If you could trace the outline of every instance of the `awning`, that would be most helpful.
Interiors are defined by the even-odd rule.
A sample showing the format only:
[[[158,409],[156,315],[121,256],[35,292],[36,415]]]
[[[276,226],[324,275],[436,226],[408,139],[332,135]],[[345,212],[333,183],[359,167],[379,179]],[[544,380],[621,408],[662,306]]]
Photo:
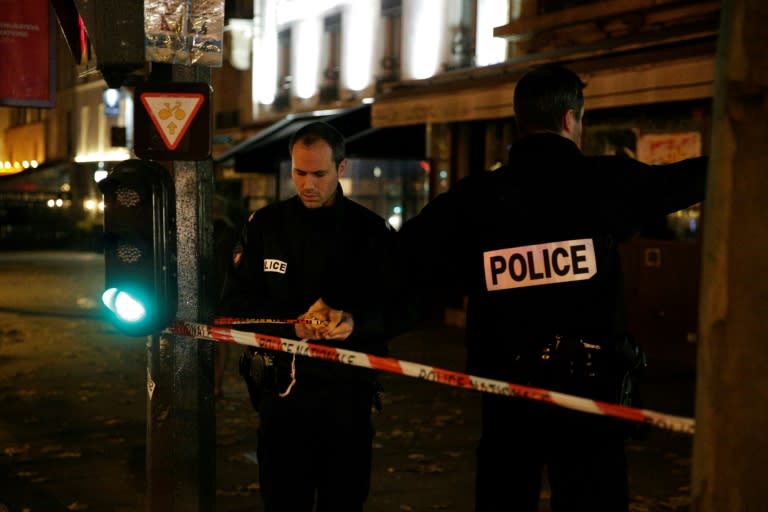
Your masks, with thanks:
[[[314,121],[321,120],[330,124],[336,128],[347,138],[370,128],[370,105],[362,104],[351,108],[324,110],[291,114],[269,126],[250,138],[236,145],[215,157],[214,162],[221,163],[234,158],[234,172],[251,172],[274,173],[279,170],[280,162],[289,159],[288,142],[291,136],[302,127]]]
[[[426,155],[426,130],[423,124],[404,126],[376,128],[369,128],[346,138],[346,149],[348,157],[353,158],[409,159],[424,159]]]

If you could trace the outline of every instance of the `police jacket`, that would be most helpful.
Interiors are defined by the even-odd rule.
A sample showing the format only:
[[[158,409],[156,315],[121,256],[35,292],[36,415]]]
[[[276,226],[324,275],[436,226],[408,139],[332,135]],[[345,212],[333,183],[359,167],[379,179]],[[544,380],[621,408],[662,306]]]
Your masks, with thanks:
[[[639,231],[644,221],[694,205],[704,198],[706,163],[705,157],[662,166],[650,166],[629,158],[612,156],[585,157],[575,143],[556,134],[537,134],[524,137],[510,149],[508,165],[498,170],[470,175],[430,202],[416,217],[405,223],[401,231],[405,251],[419,254],[419,262],[431,262],[413,270],[410,280],[421,295],[458,291],[468,296],[466,328],[469,372],[497,379],[515,379],[510,372],[511,362],[523,354],[540,350],[541,343],[555,335],[587,336],[592,343],[609,344],[624,331],[622,277],[617,244]]]
[[[248,318],[259,317],[291,319],[303,314],[320,297],[331,307],[352,313],[354,320],[354,332],[344,341],[319,340],[314,343],[376,354],[386,354],[386,341],[395,333],[395,320],[391,311],[396,302],[394,298],[392,255],[394,233],[388,223],[373,212],[346,198],[339,185],[335,202],[332,206],[313,209],[306,208],[297,196],[265,207],[253,213],[244,227],[241,244],[242,252],[236,255],[234,267],[226,281],[218,314]],[[375,374],[367,369],[305,357],[296,356],[297,388],[331,393],[353,385],[374,386]],[[293,339],[297,336],[292,325],[275,326],[257,324],[242,329]],[[282,353],[277,360],[278,385],[281,392],[289,381],[290,356]]]

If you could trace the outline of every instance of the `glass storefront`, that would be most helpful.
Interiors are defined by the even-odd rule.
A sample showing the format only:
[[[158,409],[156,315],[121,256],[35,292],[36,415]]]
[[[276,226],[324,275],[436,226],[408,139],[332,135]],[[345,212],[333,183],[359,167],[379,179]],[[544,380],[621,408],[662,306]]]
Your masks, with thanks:
[[[47,166],[0,178],[0,240],[5,247],[37,247],[69,245],[92,249],[102,222],[101,195],[93,178],[94,170],[87,164],[75,164],[67,162],[56,165]]]
[[[430,167],[427,161],[419,160],[377,159],[366,159],[350,158],[344,176],[340,181],[346,196],[370,209],[390,221],[394,228],[398,228],[406,220],[416,215],[427,202],[429,195],[429,179]],[[280,172],[279,199],[284,199],[296,194],[292,183],[290,162],[286,161],[281,163]]]

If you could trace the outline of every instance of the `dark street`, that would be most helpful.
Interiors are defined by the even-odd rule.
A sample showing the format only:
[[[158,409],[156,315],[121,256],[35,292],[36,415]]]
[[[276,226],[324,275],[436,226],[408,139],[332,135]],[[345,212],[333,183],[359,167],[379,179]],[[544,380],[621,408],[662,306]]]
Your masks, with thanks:
[[[57,512],[61,511],[120,512],[144,510],[147,372],[145,339],[125,337],[102,319],[98,299],[103,281],[103,257],[95,252],[0,253],[0,495],[0,512]],[[374,466],[368,512],[425,511],[469,512],[472,508],[474,449],[479,430],[479,394],[398,375],[382,375],[385,391],[383,411],[375,418]],[[223,512],[259,511],[258,466],[254,456],[258,416],[251,408],[235,367],[240,349],[234,346],[224,383],[224,396],[217,403],[216,511]],[[689,481],[692,436],[652,428],[647,440],[629,444],[632,512],[689,510]],[[693,414],[694,373],[691,360],[663,353],[651,351],[645,394],[646,409],[689,417]],[[393,340],[391,347],[393,357],[448,369],[463,371],[462,329],[438,326],[410,332]],[[541,510],[549,510],[544,499]]]

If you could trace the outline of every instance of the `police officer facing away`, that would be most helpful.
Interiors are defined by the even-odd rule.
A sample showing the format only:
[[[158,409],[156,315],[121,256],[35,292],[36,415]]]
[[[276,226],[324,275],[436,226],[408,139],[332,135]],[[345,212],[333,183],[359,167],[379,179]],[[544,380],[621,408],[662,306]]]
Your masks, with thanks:
[[[299,318],[318,320],[322,323],[275,326],[272,330],[260,323],[253,328],[258,332],[383,355],[396,323],[387,310],[394,304],[393,267],[394,232],[384,219],[344,196],[339,180],[346,173],[345,142],[339,131],[324,122],[313,122],[299,129],[289,141],[293,181],[298,195],[265,207],[252,214],[244,229],[241,250],[224,290],[221,313],[240,317]],[[371,473],[373,428],[370,415],[377,387],[376,375],[368,369],[286,354],[257,354],[258,377],[246,370],[247,382],[260,418],[257,449],[261,492],[265,512],[361,512],[368,495]]]
[[[642,359],[624,329],[621,265],[617,245],[636,233],[647,220],[688,207],[704,199],[706,158],[696,158],[665,166],[650,166],[628,158],[612,156],[588,157],[580,152],[585,85],[575,73],[557,64],[532,69],[519,80],[514,93],[515,118],[523,135],[510,150],[508,165],[496,171],[472,174],[432,201],[400,230],[405,252],[420,255],[411,261],[413,291],[419,298],[456,290],[468,296],[466,331],[468,370],[471,374],[550,389],[602,401],[629,403],[626,382]],[[482,397],[482,434],[477,450],[476,511],[537,512],[544,467],[550,484],[552,511],[627,512],[629,504],[625,448],[628,424],[612,418],[574,411],[537,401],[486,393]]]

